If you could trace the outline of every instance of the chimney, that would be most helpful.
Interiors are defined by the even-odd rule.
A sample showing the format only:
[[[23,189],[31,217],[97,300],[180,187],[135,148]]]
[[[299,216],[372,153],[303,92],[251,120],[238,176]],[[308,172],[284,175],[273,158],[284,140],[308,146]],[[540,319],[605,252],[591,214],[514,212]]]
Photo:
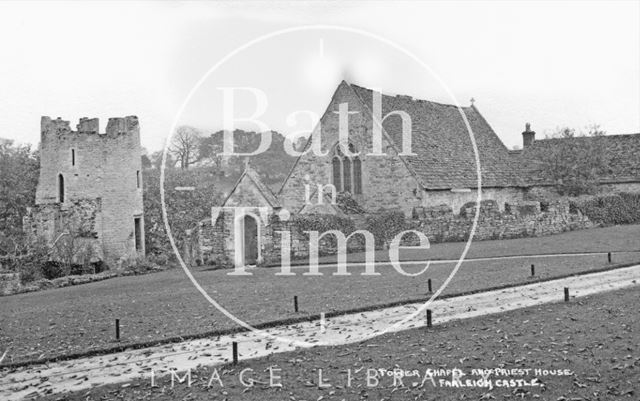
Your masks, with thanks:
[[[531,126],[530,123],[526,123],[525,130],[522,134],[523,138],[523,149],[525,149],[533,144],[535,140],[535,132],[531,130]]]

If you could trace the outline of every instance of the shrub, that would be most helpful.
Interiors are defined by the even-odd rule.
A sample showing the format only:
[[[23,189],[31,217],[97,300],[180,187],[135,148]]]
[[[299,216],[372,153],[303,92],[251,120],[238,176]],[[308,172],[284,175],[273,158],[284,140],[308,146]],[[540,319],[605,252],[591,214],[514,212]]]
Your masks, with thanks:
[[[310,236],[305,232],[310,231],[316,231],[321,235],[325,232],[334,230],[343,233],[346,237],[356,229],[354,223],[351,219],[334,215],[322,214],[304,214],[294,217],[293,224],[308,242]],[[319,242],[319,251],[321,255],[334,253],[337,248],[337,240],[335,236],[331,235],[326,235],[321,238]],[[360,242],[356,248],[361,248]],[[361,236],[356,236],[359,241]]]
[[[335,230],[339,231],[346,235],[348,235],[355,230],[354,222],[349,218],[326,214],[303,214],[294,217],[294,224],[298,227],[301,232],[308,231],[317,231],[321,234],[326,231]]]
[[[43,277],[50,280],[62,277],[66,275],[65,272],[64,266],[62,263],[55,261],[45,261],[41,266],[41,272]]]
[[[388,244],[398,233],[411,228],[407,222],[404,213],[399,210],[393,210],[391,211],[383,211],[376,214],[368,216],[366,220],[366,229],[373,234],[376,242],[376,248],[381,248],[386,243]],[[408,234],[406,238],[410,237]]]
[[[42,277],[42,273],[40,267],[35,263],[30,261],[23,264],[19,270],[21,283],[24,284],[30,283]]]
[[[344,213],[349,214],[363,214],[367,212],[359,205],[357,201],[354,200],[349,192],[339,192],[336,197],[336,204]]]
[[[235,266],[234,265],[230,258],[229,258],[225,255],[216,255],[214,259],[210,261],[211,262],[209,263],[218,268],[224,269],[228,268],[232,268]]]
[[[90,263],[92,268],[93,268],[94,273],[100,273],[109,270],[109,267],[104,261],[100,260],[99,261]]]
[[[143,274],[151,271],[155,271],[160,270],[159,266],[158,266],[149,259],[141,256],[130,261],[127,265],[125,269],[135,274]]]
[[[591,220],[598,223],[610,225],[619,224],[631,224],[640,223],[640,194],[634,193],[617,193],[619,194],[602,195],[586,198],[579,198],[570,200],[570,212],[578,210]]]

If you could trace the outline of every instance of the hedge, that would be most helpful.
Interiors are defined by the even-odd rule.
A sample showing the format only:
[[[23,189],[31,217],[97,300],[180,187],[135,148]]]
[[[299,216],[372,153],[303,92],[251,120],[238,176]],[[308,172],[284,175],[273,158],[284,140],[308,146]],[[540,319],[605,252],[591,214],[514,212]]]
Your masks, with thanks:
[[[399,210],[391,210],[389,211],[383,211],[376,214],[368,216],[366,219],[366,229],[373,234],[376,242],[376,248],[381,248],[386,243],[388,244],[398,233],[412,228],[405,218],[405,214]],[[406,238],[410,237],[408,234]]]
[[[588,198],[580,198],[570,200],[570,206],[571,210],[578,210],[594,222],[607,225],[626,224],[633,224],[640,223],[640,194],[636,193],[618,193],[609,195],[601,195]]]

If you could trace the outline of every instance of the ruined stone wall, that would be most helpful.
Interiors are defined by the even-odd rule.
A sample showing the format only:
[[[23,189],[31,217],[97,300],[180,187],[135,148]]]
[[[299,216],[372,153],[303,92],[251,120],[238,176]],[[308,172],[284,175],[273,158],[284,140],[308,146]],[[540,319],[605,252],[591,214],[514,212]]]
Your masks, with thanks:
[[[423,191],[421,206],[428,208],[439,206],[443,204],[447,205],[454,211],[458,213],[463,205],[469,202],[475,202],[477,199],[477,189],[471,189],[466,191],[453,191],[449,190],[433,191]],[[510,188],[482,188],[482,199],[490,199],[495,201],[501,211],[505,211],[505,205],[510,204],[517,203],[524,200],[525,194],[525,190],[521,188],[512,187]]]
[[[100,198],[94,199],[77,199],[70,201],[63,207],[58,203],[37,205],[31,209],[23,221],[23,228],[27,237],[32,244],[43,239],[52,249],[52,256],[56,259],[62,258],[61,253],[65,252],[69,243],[68,236],[73,236],[74,244],[72,250],[74,254],[74,262],[80,263],[104,260],[103,245],[103,222],[102,203]]]
[[[61,212],[78,200],[100,198],[102,219],[100,235],[102,249],[105,260],[113,262],[123,258],[131,258],[144,253],[144,227],[142,194],[141,153],[138,121],[136,117],[110,118],[105,133],[99,133],[99,119],[81,119],[75,131],[71,130],[69,122],[59,119],[53,120],[48,117],[42,117],[40,154],[41,160],[40,174],[36,195],[36,205],[41,206],[59,204]],[[134,217],[140,217],[141,251],[136,251]],[[64,178],[64,202],[59,203],[59,174]],[[35,209],[33,213],[51,214],[51,210]],[[30,216],[34,220],[48,220],[48,217]]]
[[[593,223],[578,211],[571,213],[568,200],[550,202],[543,211],[539,202],[527,201],[511,204],[506,204],[505,211],[500,211],[495,201],[483,201],[481,205],[477,228],[473,240],[509,239],[514,238],[544,236],[593,227]],[[463,209],[461,214],[456,215],[451,208],[444,206],[427,208],[417,208],[414,212],[414,218],[411,222],[413,226],[427,235],[432,242],[446,242],[465,241],[469,238],[475,215],[475,206]]]

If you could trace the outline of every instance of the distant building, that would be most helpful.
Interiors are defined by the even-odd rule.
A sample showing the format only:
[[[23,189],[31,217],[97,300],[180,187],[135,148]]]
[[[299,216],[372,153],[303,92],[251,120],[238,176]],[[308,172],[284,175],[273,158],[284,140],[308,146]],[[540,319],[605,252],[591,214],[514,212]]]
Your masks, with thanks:
[[[109,118],[105,133],[99,133],[99,119],[81,118],[76,131],[72,131],[68,122],[60,119],[53,120],[47,116],[41,118],[40,172],[36,195],[36,204],[24,219],[25,232],[33,239],[42,238],[51,246],[72,236],[75,240],[74,258],[76,262],[103,260],[109,263],[145,254],[140,135],[137,117]]]

